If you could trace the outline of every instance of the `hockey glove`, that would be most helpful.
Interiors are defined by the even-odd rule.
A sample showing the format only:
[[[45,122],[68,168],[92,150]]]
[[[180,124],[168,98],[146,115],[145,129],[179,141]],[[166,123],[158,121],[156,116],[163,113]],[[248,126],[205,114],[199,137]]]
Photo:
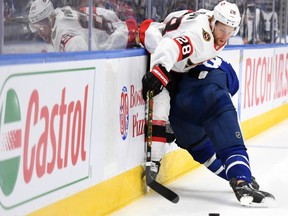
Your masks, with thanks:
[[[101,30],[106,31],[107,34],[111,35],[115,30],[113,25],[111,21],[106,19],[103,15],[94,14],[93,19],[94,19],[93,23],[95,28]]]
[[[142,96],[145,101],[147,100],[147,94],[149,91],[153,91],[154,95],[153,93],[154,96],[160,93],[163,89],[163,87],[166,87],[170,81],[170,75],[165,68],[161,65],[157,65],[153,67],[152,71],[149,71],[143,76],[142,81],[142,88],[143,86],[142,92]]]

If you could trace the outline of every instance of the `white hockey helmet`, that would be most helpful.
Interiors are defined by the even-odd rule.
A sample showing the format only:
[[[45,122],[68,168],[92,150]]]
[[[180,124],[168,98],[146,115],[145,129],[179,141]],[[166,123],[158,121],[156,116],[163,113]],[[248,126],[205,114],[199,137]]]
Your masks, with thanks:
[[[240,26],[241,18],[240,13],[238,7],[235,3],[231,3],[224,0],[225,1],[222,1],[216,5],[213,11],[212,30],[214,30],[215,25],[216,21],[218,21],[224,24],[235,28],[233,35],[234,36],[238,33]]]
[[[35,0],[31,5],[29,12],[28,18],[29,18],[30,23],[32,23],[32,24],[40,21],[48,17],[53,13],[54,9],[52,2],[49,0]]]

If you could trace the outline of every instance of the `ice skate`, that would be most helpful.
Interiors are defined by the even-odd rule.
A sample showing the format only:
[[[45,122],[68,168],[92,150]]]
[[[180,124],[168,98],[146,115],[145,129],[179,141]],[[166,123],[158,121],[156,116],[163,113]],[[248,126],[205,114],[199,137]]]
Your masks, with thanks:
[[[150,175],[152,179],[156,180],[158,173],[159,173],[161,164],[160,161],[152,161],[151,164],[150,171]],[[144,181],[144,189],[145,193],[149,193],[150,189],[151,188],[147,185],[146,180],[146,176],[145,172],[146,166],[144,163],[143,168],[144,166],[144,170],[142,174],[142,178]]]
[[[160,161],[152,161],[151,164],[150,170],[150,174],[152,179],[156,180],[158,174],[160,169],[161,164]],[[146,166],[144,163],[143,168],[144,166],[144,171],[142,175],[143,179],[145,176],[145,170]]]
[[[260,185],[258,184],[255,178],[255,177],[252,176],[252,180],[251,185],[253,189],[259,190],[260,189]]]
[[[230,185],[235,193],[236,197],[241,204],[242,206],[253,207],[272,207],[276,205],[275,198],[273,195],[267,192],[261,191],[254,188],[253,188],[251,184],[246,182],[241,182],[237,184],[236,185],[237,181],[236,179],[231,179],[230,181]]]
[[[160,161],[152,161],[151,164],[150,174],[153,179],[156,180],[158,173],[159,173],[161,164]]]

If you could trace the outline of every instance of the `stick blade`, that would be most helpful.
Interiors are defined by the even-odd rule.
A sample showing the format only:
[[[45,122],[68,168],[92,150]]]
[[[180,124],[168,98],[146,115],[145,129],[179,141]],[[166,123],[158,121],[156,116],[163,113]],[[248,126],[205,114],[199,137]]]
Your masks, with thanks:
[[[179,199],[179,196],[175,193],[161,184],[154,180],[149,183],[148,182],[148,186],[156,192],[158,193],[170,201],[174,203],[178,203]]]
[[[146,182],[149,187],[156,192],[165,198],[174,203],[178,203],[179,199],[179,196],[174,192],[168,188],[158,182],[151,177],[150,172],[150,166],[147,166],[145,171],[146,177]]]

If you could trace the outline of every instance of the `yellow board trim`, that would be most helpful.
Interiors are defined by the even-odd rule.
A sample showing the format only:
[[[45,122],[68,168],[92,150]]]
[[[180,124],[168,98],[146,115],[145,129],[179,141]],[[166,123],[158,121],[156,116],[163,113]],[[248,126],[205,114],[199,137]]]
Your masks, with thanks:
[[[94,186],[67,198],[43,208],[28,215],[35,216],[64,216],[68,215],[79,216],[101,216],[110,214],[129,204],[145,194],[144,191],[144,182],[141,176],[143,172],[143,166],[139,166]],[[190,155],[185,150],[179,149],[169,153],[162,159],[161,168],[159,175],[159,181],[165,184],[174,180],[199,167],[200,165],[192,159]],[[286,104],[254,118],[248,120],[241,123],[242,129],[245,139],[250,138],[262,132],[283,120],[288,118],[288,104]]]
[[[80,216],[98,216],[107,215],[129,204],[145,194],[144,191],[144,181],[141,176],[143,172],[143,166],[139,166],[94,186],[88,189],[62,200],[29,214],[32,216],[63,216],[67,215]],[[160,173],[159,174],[159,182],[166,184],[181,176],[199,166],[199,164],[193,160],[185,150],[180,149],[171,152],[165,155],[162,160],[163,160]]]
[[[244,135],[245,139],[248,139],[259,134],[263,132],[274,125],[288,118],[288,103],[269,111],[263,114],[245,121],[241,122],[242,131]]]

